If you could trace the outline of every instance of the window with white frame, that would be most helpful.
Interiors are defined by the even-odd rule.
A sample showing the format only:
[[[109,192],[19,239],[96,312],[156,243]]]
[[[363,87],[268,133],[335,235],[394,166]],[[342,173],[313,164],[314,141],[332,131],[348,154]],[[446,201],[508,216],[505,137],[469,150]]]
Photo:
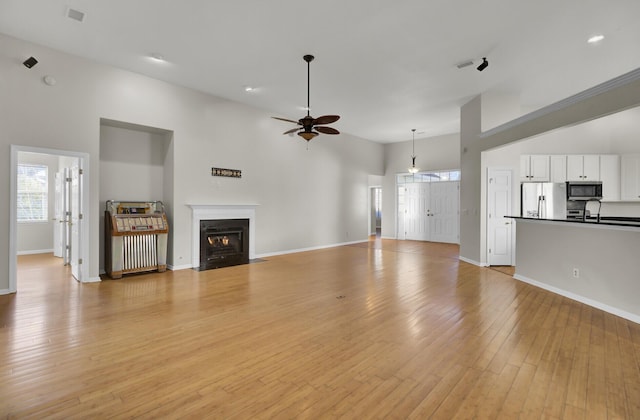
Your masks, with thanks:
[[[17,169],[17,218],[18,222],[43,222],[48,220],[48,167],[45,165],[29,164],[18,164]]]
[[[460,170],[446,170],[444,171],[434,171],[422,172],[414,174],[401,174],[397,175],[397,184],[434,182],[453,181],[460,181]]]

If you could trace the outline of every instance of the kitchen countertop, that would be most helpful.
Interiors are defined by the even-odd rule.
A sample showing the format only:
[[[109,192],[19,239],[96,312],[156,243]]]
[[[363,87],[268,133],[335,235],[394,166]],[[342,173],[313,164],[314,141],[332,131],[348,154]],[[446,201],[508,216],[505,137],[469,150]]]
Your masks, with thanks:
[[[601,216],[599,222],[597,217],[588,217],[584,220],[580,219],[547,219],[533,218],[518,216],[504,216],[508,218],[531,221],[544,221],[549,222],[570,223],[594,226],[605,226],[628,227],[640,227],[640,217],[619,217]]]

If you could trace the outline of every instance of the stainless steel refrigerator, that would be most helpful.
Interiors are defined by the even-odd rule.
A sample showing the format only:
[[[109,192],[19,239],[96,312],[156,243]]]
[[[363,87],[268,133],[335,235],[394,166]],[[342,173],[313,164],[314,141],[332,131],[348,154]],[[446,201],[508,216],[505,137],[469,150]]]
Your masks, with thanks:
[[[554,219],[566,219],[567,213],[566,183],[549,183],[527,182],[521,184],[521,216],[527,218]]]

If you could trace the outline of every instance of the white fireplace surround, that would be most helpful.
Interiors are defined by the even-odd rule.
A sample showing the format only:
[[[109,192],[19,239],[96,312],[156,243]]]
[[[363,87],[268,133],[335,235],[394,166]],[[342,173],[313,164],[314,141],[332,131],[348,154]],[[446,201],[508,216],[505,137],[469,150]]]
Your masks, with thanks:
[[[188,205],[192,210],[192,267],[197,269],[200,265],[200,220],[207,220],[242,219],[249,219],[249,259],[255,259],[255,244],[256,240],[255,231],[255,210],[258,205]]]

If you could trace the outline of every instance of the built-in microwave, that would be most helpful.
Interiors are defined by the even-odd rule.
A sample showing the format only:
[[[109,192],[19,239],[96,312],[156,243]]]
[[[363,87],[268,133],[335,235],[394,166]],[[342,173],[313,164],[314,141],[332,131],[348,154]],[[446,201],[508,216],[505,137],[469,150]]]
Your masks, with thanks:
[[[567,194],[567,200],[572,200],[576,201],[581,200],[602,200],[602,181],[568,181],[566,190]]]

